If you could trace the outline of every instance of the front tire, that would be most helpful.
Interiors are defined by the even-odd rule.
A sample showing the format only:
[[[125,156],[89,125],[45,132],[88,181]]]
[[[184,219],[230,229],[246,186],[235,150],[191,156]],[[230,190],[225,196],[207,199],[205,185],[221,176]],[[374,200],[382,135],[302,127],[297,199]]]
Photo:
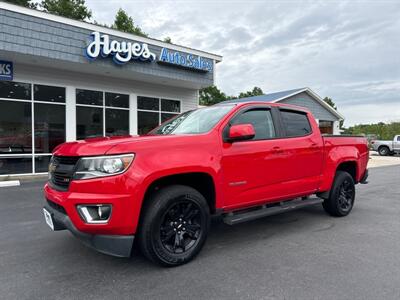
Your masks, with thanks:
[[[187,263],[195,257],[201,250],[206,240],[210,224],[210,214],[207,202],[203,196],[196,190],[190,187],[181,185],[174,185],[163,188],[152,195],[147,201],[149,201],[143,216],[139,234],[139,243],[142,253],[149,259],[163,266],[172,267]]]
[[[347,216],[351,211],[353,207],[354,203],[355,195],[355,184],[353,179],[351,175],[344,171],[337,171],[333,185],[328,198],[323,202],[323,206],[326,212],[332,216],[341,217]]]

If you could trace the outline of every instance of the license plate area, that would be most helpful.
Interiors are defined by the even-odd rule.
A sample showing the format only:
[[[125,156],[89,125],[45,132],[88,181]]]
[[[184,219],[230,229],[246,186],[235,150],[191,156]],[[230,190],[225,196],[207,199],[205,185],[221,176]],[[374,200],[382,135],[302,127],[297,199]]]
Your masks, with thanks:
[[[50,212],[49,212],[44,208],[43,207],[43,212],[46,223],[54,232],[54,225],[52,216]]]

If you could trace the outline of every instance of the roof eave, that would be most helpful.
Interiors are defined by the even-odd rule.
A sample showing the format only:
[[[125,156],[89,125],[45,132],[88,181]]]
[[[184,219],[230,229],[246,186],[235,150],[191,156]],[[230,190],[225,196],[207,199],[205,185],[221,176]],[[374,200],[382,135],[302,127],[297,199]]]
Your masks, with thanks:
[[[306,87],[306,88],[298,90],[291,94],[285,96],[278,99],[272,100],[271,102],[275,103],[283,100],[301,93],[303,92],[307,92],[309,94],[314,98],[323,106],[333,114],[340,120],[344,120],[345,119],[343,115],[342,115],[336,110],[328,104],[317,94],[310,89],[311,88]]]

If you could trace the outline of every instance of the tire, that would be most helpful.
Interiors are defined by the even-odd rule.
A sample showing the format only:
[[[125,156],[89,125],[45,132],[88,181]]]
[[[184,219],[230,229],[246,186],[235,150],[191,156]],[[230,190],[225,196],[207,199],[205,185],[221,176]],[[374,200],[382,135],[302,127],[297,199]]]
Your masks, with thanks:
[[[206,199],[196,190],[190,187],[181,185],[174,185],[163,188],[151,195],[147,202],[141,224],[139,230],[139,245],[142,252],[148,259],[163,266],[172,267],[184,264],[193,259],[201,250],[206,240],[210,225],[210,211]]]
[[[386,156],[390,154],[390,149],[386,146],[381,146],[380,148],[379,146],[378,152],[380,156]]]
[[[355,186],[354,181],[351,175],[344,171],[337,171],[333,185],[328,198],[323,202],[323,206],[326,212],[332,216],[339,217],[343,217],[348,215],[351,211],[354,205],[355,195]]]

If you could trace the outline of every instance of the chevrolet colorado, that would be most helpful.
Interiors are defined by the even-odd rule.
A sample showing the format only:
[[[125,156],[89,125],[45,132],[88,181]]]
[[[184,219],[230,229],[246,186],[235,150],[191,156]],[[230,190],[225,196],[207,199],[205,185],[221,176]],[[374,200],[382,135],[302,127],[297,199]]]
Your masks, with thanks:
[[[167,121],[143,137],[108,137],[64,143],[55,149],[49,167],[49,179],[44,188],[46,203],[43,209],[46,222],[54,230],[67,229],[89,246],[103,253],[121,257],[129,257],[135,239],[146,257],[164,266],[175,266],[188,262],[198,254],[207,239],[211,215],[220,215],[227,224],[233,224],[310,205],[322,204],[326,212],[332,216],[341,217],[348,215],[353,208],[355,196],[355,183],[366,183],[367,175],[368,149],[366,139],[359,137],[322,136],[316,122],[310,112],[300,107],[264,102],[247,102],[243,103],[224,103],[187,112]]]

